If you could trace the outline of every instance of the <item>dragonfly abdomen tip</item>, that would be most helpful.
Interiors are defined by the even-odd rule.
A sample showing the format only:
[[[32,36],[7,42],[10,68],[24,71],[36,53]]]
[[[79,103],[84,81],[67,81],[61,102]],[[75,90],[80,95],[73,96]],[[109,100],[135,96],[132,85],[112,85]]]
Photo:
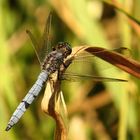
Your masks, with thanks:
[[[5,131],[9,131],[11,129],[11,125],[7,125],[6,129],[5,130]]]

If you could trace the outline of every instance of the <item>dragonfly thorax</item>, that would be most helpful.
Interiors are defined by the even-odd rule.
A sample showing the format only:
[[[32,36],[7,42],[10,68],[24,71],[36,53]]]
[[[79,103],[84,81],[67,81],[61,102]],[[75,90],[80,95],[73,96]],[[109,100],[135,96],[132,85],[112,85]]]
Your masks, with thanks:
[[[64,63],[64,59],[69,55],[71,54],[72,50],[69,44],[65,42],[59,42],[55,47],[52,52],[50,52],[44,60],[43,64],[42,65],[42,70],[44,70],[48,72],[49,74],[53,73],[59,69],[60,69],[60,66]]]

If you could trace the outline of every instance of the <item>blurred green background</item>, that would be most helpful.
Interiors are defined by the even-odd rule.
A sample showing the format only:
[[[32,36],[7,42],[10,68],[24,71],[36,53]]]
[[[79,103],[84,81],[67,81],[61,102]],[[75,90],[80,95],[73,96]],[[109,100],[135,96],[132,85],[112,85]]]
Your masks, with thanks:
[[[140,0],[110,0],[106,1],[94,0],[31,0],[0,0],[0,133],[0,140],[49,140],[53,139],[54,134],[55,124],[52,118],[44,114],[41,110],[40,104],[43,96],[43,91],[37,99],[31,106],[19,122],[8,132],[4,131],[9,119],[17,106],[28,91],[35,81],[40,71],[39,63],[38,62],[30,40],[26,33],[26,29],[30,29],[36,37],[39,37],[43,31],[46,19],[50,11],[53,11],[52,29],[51,33],[52,45],[55,45],[59,41],[68,41],[73,47],[85,44],[112,49],[119,47],[128,47],[131,51],[131,57],[132,57],[139,61],[140,59],[140,32],[134,25],[130,23],[129,19],[125,16],[123,12],[119,12],[107,3],[111,2],[116,5],[119,3],[123,9],[140,21]],[[98,75],[118,78],[129,79],[128,83],[112,82],[105,83],[99,82],[93,83],[88,81],[75,83],[62,82],[62,89],[68,109],[69,129],[69,140],[76,140],[140,140],[140,111],[139,107],[140,103],[140,99],[139,95],[140,91],[140,84],[139,80],[122,71],[111,66],[111,68],[107,68],[106,64],[97,63],[93,66]],[[80,67],[75,67],[73,71],[79,71]],[[84,63],[85,70],[88,70]],[[130,58],[130,54],[126,56]],[[102,67],[104,64],[105,70]]]

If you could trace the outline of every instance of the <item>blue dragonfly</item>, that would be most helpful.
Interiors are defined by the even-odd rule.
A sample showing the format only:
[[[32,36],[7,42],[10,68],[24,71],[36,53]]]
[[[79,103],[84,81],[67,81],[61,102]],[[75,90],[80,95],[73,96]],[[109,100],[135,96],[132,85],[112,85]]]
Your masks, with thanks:
[[[41,43],[39,44],[36,40],[32,33],[28,30],[27,29],[27,34],[28,34],[33,44],[33,47],[35,51],[37,57],[41,67],[41,71],[35,83],[34,84],[20,103],[13,114],[9,121],[7,126],[5,130],[8,131],[18,122],[23,115],[27,109],[32,103],[39,94],[41,90],[45,84],[49,79],[53,73],[57,72],[59,73],[60,71],[59,77],[58,75],[59,80],[64,80],[75,81],[81,79],[91,79],[94,81],[126,81],[122,79],[111,78],[105,77],[100,77],[96,76],[72,73],[66,72],[62,72],[61,68],[67,69],[75,60],[79,61],[79,60],[84,58],[85,61],[87,57],[88,58],[93,57],[93,55],[82,55],[78,56],[77,53],[78,51],[69,58],[68,58],[71,54],[72,53],[72,49],[70,44],[66,42],[58,42],[53,48],[51,45],[49,36],[50,32],[52,16],[52,14],[50,13],[47,19],[46,25],[41,39]],[[38,52],[39,48],[41,50],[40,53]]]

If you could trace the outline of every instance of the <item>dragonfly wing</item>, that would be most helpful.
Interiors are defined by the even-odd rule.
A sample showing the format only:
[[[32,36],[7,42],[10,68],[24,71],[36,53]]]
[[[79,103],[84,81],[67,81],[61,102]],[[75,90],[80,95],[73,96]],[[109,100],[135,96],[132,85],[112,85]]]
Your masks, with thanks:
[[[44,59],[44,58],[48,53],[52,51],[50,37],[51,24],[52,20],[52,14],[50,11],[48,18],[47,18],[44,30],[43,34],[40,41],[41,49],[41,51],[40,51],[42,59]]]
[[[26,30],[26,31],[30,38],[32,42],[33,46],[34,49],[37,57],[40,64],[42,64],[43,61],[46,55],[51,51],[51,47],[50,34],[51,23],[52,15],[50,12],[49,15],[47,19],[43,35],[42,36],[40,42],[38,42],[32,33],[28,30]]]
[[[97,82],[98,81],[111,82],[115,81],[113,82],[127,82],[127,80],[116,78],[105,77],[95,76],[84,74],[86,75],[82,74],[84,75],[81,74],[71,73],[65,73],[61,76],[61,80],[67,80],[73,82],[77,82],[83,80],[87,80],[96,81]]]
[[[33,46],[35,52],[37,57],[40,64],[41,66],[41,61],[38,51],[37,53],[37,48],[39,48],[39,45],[32,33],[28,30],[26,30],[26,32],[29,36],[32,42]]]
[[[102,72],[102,70],[107,70],[108,68],[112,68],[112,64],[111,64],[96,56],[96,54],[99,54],[107,51],[107,52],[116,52],[114,51],[120,52],[120,53],[125,51],[126,53],[128,50],[129,49],[122,47],[118,48],[116,48],[108,51],[108,50],[100,50],[96,52],[93,53],[95,54],[90,54],[89,52],[83,51],[78,53],[74,53],[71,55],[71,59],[72,57],[70,68],[69,66],[68,71],[73,68],[77,67],[79,69],[82,65],[82,67],[84,66],[88,66],[86,67],[85,68],[91,67],[91,69],[93,69],[98,70],[95,68],[99,68]],[[80,69],[83,70],[85,69]]]

